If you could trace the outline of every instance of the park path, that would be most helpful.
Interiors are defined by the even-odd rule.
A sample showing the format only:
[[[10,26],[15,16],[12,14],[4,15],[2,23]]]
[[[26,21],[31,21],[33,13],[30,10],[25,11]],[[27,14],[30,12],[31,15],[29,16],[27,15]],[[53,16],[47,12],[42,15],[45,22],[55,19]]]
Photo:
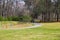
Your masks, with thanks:
[[[22,28],[14,28],[4,29],[0,29],[1,30],[16,30],[23,29],[27,29],[34,28],[41,27],[43,25],[40,23],[31,23],[34,25]]]
[[[33,22],[34,26],[26,27],[29,28],[34,28],[41,27],[43,25],[39,23],[34,23]]]

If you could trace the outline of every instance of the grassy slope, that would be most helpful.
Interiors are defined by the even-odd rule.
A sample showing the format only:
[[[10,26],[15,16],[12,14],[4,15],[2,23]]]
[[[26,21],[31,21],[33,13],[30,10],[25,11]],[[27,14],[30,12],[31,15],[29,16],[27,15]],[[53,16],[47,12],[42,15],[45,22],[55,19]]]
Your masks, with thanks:
[[[43,23],[43,26],[41,27],[36,28],[32,29],[28,29],[18,30],[0,30],[0,40],[60,40],[60,23]]]

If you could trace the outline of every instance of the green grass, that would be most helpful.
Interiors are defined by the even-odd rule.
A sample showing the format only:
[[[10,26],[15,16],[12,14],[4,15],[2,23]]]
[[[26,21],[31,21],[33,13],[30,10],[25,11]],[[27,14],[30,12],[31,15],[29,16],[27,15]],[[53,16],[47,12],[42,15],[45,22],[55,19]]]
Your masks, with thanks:
[[[35,28],[27,29],[14,30],[0,30],[0,40],[60,40],[60,23],[41,23],[43,24],[42,27]]]

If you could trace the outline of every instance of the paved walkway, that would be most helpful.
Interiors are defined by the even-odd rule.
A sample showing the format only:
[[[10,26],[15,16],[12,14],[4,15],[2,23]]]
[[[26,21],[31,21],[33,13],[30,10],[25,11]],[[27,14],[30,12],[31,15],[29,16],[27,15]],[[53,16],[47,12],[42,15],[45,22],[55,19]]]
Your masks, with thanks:
[[[27,28],[32,28],[41,27],[43,25],[39,23],[34,23],[33,22],[34,26],[26,27]]]

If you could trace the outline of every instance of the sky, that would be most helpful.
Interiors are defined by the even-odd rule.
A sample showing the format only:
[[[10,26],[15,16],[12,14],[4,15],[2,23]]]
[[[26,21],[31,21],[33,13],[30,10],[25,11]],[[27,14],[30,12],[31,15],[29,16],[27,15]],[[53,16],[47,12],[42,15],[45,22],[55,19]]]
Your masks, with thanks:
[[[18,2],[23,5],[25,5],[25,2],[23,1]]]
[[[17,0],[18,2],[22,4],[22,5],[26,5],[25,4],[24,0]],[[5,0],[5,3],[7,3],[7,0]],[[16,1],[16,0],[13,0],[15,1]]]
[[[55,2],[53,1],[57,2],[57,0],[51,0],[51,2]]]

